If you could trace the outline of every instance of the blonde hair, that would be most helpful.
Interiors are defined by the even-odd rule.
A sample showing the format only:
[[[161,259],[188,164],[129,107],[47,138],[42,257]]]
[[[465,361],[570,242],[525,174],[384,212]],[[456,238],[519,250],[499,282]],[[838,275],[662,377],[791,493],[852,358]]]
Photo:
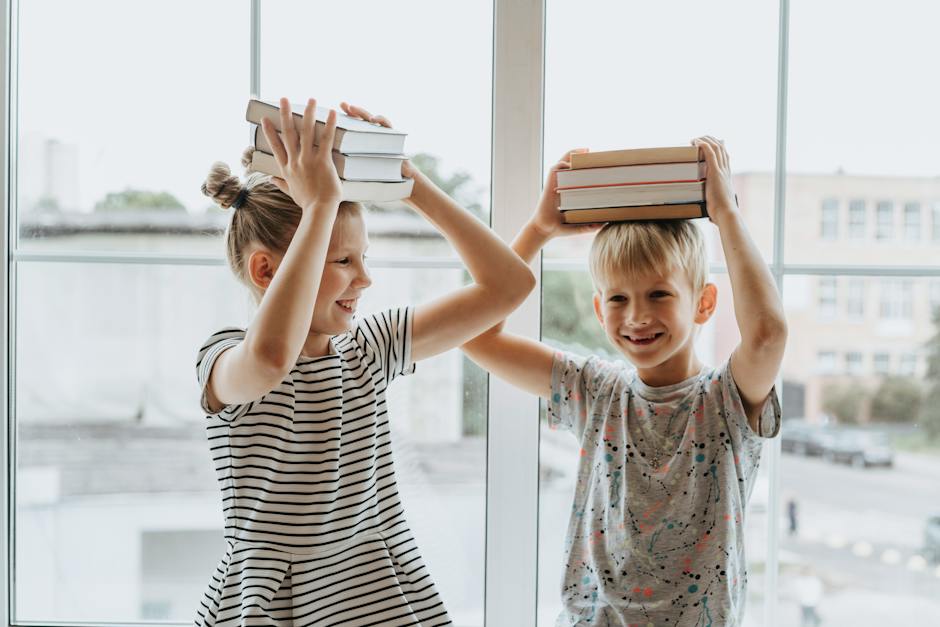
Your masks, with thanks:
[[[212,198],[221,209],[229,209],[242,196],[242,203],[235,209],[226,234],[226,253],[230,267],[235,275],[255,293],[255,288],[248,275],[246,253],[252,244],[258,244],[273,252],[284,255],[302,216],[301,208],[271,181],[271,176],[249,170],[254,148],[250,147],[244,151],[241,161],[246,170],[245,182],[232,174],[227,163],[215,162],[201,188],[203,194]],[[341,202],[337,216],[337,224],[342,216],[362,215],[362,206],[356,202]]]
[[[673,220],[669,221],[644,221],[609,223],[598,232],[592,244],[589,255],[589,268],[595,287],[600,290],[601,282],[616,276],[624,276],[628,279],[651,274],[662,276],[681,270],[686,274],[695,293],[701,290],[707,282],[707,263],[703,236],[698,228],[689,220]]]

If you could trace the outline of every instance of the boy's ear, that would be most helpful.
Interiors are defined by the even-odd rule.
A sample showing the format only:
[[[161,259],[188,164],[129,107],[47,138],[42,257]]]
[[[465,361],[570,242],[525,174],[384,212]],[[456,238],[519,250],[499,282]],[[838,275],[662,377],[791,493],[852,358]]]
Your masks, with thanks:
[[[717,304],[717,286],[713,283],[707,283],[703,288],[700,294],[694,318],[695,324],[703,324],[708,321],[715,311]]]
[[[251,253],[248,259],[248,275],[252,283],[257,287],[265,291],[269,286],[279,263],[278,259],[268,251],[263,249],[257,249]]]
[[[601,296],[595,291],[592,299],[594,312],[597,319],[601,326],[603,327],[604,323],[604,320],[601,303]]]

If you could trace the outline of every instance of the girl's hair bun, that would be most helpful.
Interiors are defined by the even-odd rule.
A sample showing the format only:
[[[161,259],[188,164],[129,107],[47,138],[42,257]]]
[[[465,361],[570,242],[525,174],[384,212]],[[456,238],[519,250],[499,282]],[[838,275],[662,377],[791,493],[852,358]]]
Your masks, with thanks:
[[[242,190],[242,184],[238,177],[233,175],[228,165],[223,162],[214,162],[211,167],[208,175],[201,187],[202,193],[211,198],[221,207],[225,209],[229,208]]]

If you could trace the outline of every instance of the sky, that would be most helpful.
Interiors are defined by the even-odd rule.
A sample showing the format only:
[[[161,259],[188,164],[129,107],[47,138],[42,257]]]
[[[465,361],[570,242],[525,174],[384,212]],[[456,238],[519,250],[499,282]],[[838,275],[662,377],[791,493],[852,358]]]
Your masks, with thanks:
[[[87,210],[107,193],[129,187],[170,191],[194,212],[210,204],[198,190],[213,160],[236,164],[249,135],[243,113],[249,93],[249,1],[171,0],[152,4],[99,0],[77,3],[60,0],[30,0],[19,7],[19,136],[53,138],[77,148],[78,209]],[[550,164],[569,147],[600,149],[682,144],[706,132],[725,139],[736,171],[771,170],[775,159],[778,4],[767,0],[735,0],[658,2],[546,0],[545,164]],[[384,114],[409,134],[405,151],[439,155],[445,173],[467,170],[483,194],[489,185],[491,134],[492,3],[481,0],[361,1],[354,4],[264,0],[262,16],[261,96],[270,100],[285,95],[297,102],[313,95],[329,106],[347,99]],[[935,80],[937,3],[901,0],[892,3],[794,0],[791,4],[787,160],[792,171],[938,176],[940,82]],[[36,168],[36,161],[22,154],[21,169]]]

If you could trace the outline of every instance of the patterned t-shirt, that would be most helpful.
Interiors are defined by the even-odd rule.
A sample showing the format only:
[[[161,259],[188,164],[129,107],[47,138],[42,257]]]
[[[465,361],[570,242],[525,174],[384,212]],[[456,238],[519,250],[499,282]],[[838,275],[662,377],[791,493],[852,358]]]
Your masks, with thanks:
[[[746,561],[744,549],[745,509],[758,470],[763,438],[777,435],[781,414],[775,391],[771,392],[760,416],[759,435],[749,427],[739,392],[731,375],[730,361],[673,385],[652,388],[641,381],[635,370],[622,363],[558,352],[554,357],[551,394],[547,414],[550,427],[570,430],[580,442],[576,489],[566,540],[566,564],[562,592],[564,609],[556,625],[628,625],[664,627],[740,625],[746,594]]]

